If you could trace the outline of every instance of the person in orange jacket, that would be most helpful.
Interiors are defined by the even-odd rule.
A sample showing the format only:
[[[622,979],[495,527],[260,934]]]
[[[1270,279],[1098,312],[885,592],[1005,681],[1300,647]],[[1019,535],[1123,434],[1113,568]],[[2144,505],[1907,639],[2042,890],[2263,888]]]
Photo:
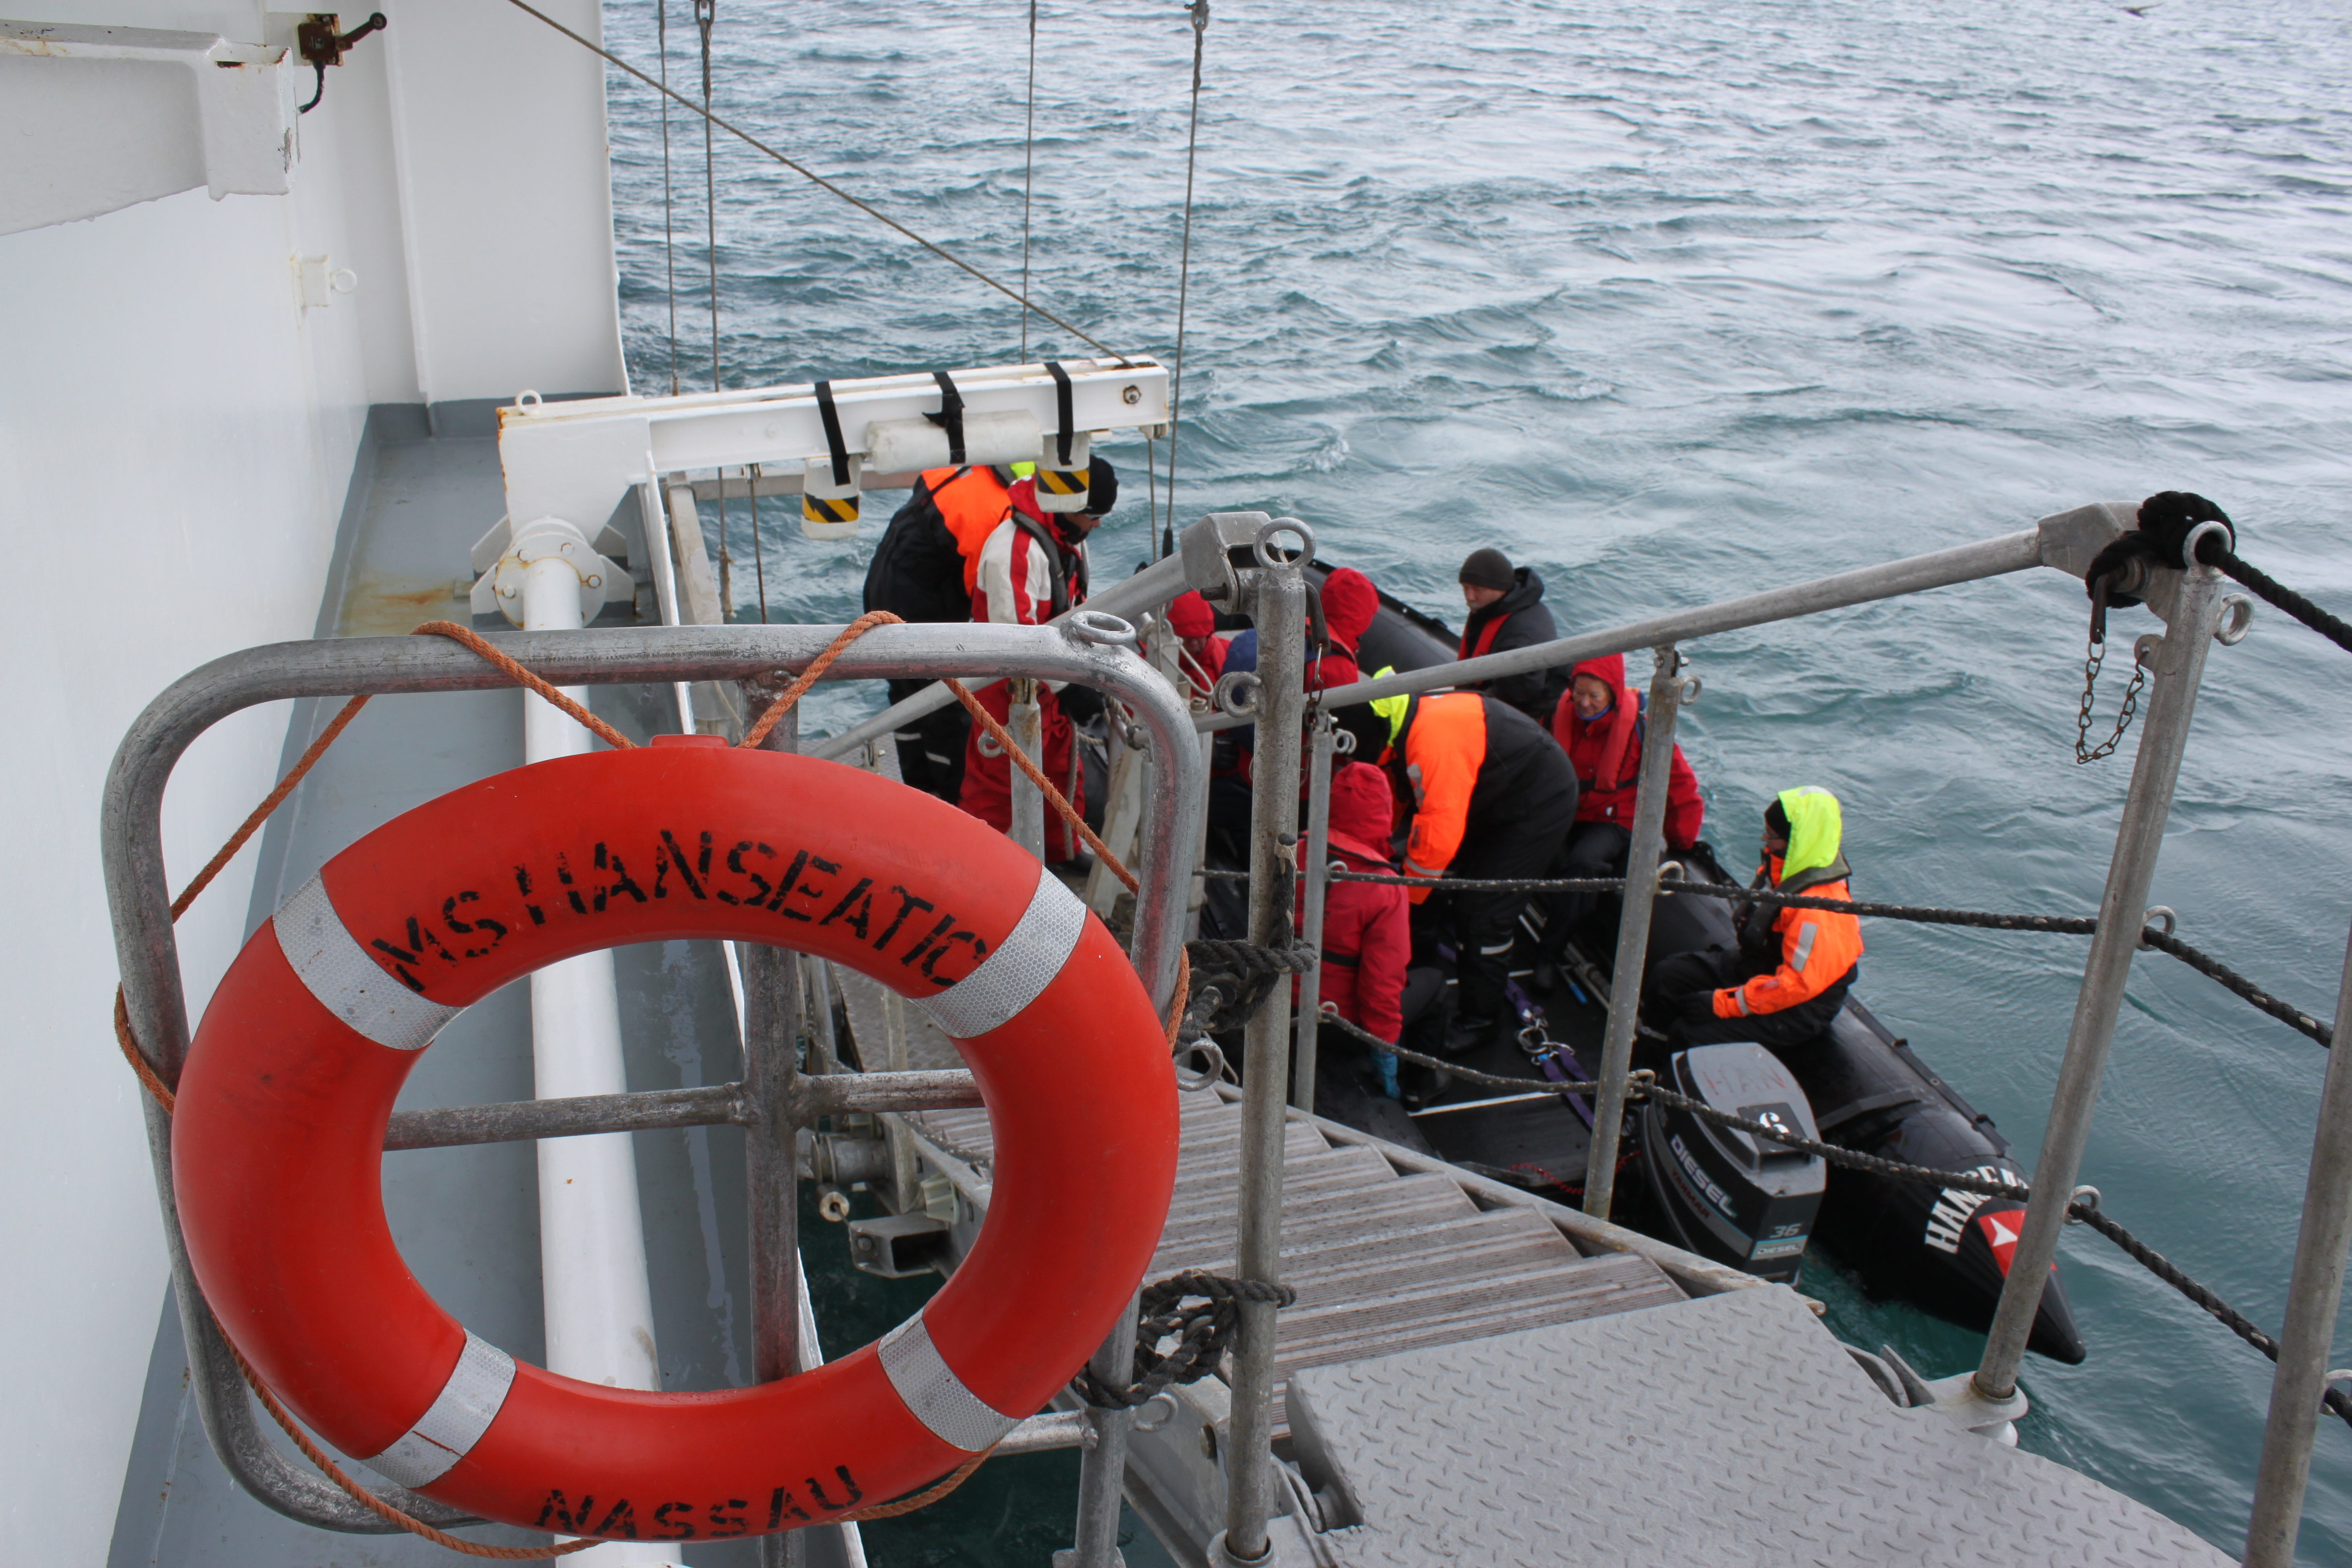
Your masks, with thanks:
[[[1577,773],[1580,789],[1575,822],[1563,854],[1549,874],[1560,879],[1602,879],[1624,875],[1645,732],[1645,695],[1633,692],[1627,683],[1622,653],[1578,662],[1549,726]],[[1701,836],[1705,808],[1694,773],[1677,744],[1670,759],[1663,838],[1669,851],[1686,852]],[[1549,896],[1543,956],[1555,963],[1578,926],[1591,913],[1602,895],[1567,892]]]
[[[1500,699],[1477,692],[1440,692],[1375,700],[1370,706],[1389,723],[1389,744],[1381,760],[1408,786],[1413,815],[1402,868],[1405,876],[1430,881],[1408,891],[1416,906],[1444,889],[1441,879],[1518,879],[1542,877],[1557,856],[1575,814],[1579,786],[1563,752],[1533,721]],[[1463,889],[1443,900],[1455,952],[1456,1012],[1445,1048],[1458,1052],[1484,1043],[1514,1019],[1505,995],[1518,914],[1527,902],[1527,893]]]
[[[1853,913],[1760,903],[1748,905],[1738,916],[1737,946],[1670,955],[1653,969],[1648,987],[1654,1012],[1670,1013],[1669,1048],[1734,1041],[1756,1041],[1773,1047],[1801,1045],[1819,1036],[1835,1016],[1856,976],[1864,945],[1858,919]],[[1842,809],[1835,796],[1822,788],[1802,787],[1781,791],[1766,809],[1763,844],[1765,860],[1753,885],[1820,899],[1850,900],[1850,868],[1842,854]]]

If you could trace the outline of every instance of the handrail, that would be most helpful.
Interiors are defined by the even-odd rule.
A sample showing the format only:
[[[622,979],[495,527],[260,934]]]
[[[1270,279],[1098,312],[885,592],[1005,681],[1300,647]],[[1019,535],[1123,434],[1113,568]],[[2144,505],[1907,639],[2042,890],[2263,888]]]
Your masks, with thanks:
[[[110,769],[100,805],[104,867],[126,1007],[133,1032],[167,1083],[176,1078],[189,1040],[161,839],[162,798],[179,757],[211,726],[241,710],[282,698],[504,689],[509,679],[467,650],[436,637],[337,638],[270,645],[224,656],[184,676],[150,703],[127,731]],[[1021,674],[1097,686],[1124,700],[1152,738],[1149,760],[1151,799],[1138,869],[1144,884],[1129,952],[1157,1008],[1166,1006],[1175,986],[1189,879],[1181,874],[1205,792],[1205,770],[1183,706],[1165,680],[1129,650],[1082,641],[1054,628],[992,626],[878,626],[847,649],[826,673],[826,679]],[[199,1414],[217,1457],[240,1485],[276,1511],[319,1528],[370,1534],[394,1529],[315,1476],[296,1468],[259,1429],[241,1375],[195,1280],[176,1224],[168,1117],[151,1102],[147,1121],[167,1247]],[[548,679],[567,686],[731,679],[803,669],[835,639],[839,628],[729,626],[492,635],[487,641]],[[409,1514],[442,1527],[470,1521],[449,1507],[388,1487],[383,1494]],[[623,1113],[655,1110],[632,1094]]]

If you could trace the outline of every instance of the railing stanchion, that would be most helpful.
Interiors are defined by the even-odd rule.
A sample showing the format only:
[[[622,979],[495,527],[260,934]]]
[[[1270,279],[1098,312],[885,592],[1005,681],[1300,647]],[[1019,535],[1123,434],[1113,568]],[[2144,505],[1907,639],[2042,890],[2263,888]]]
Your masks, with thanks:
[[[1290,924],[1285,894],[1297,842],[1305,626],[1305,587],[1298,559],[1281,561],[1265,546],[1262,533],[1255,580],[1260,680],[1250,845],[1249,942],[1263,946],[1276,946]],[[1289,985],[1280,978],[1245,1023],[1237,1272],[1243,1279],[1278,1283],[1289,1037]],[[1270,1554],[1266,1523],[1275,1501],[1271,1443],[1277,1310],[1272,1301],[1242,1301],[1231,1403],[1231,1442],[1226,1459],[1228,1499],[1224,1551],[1235,1562],[1256,1563]]]
[[[754,1117],[745,1130],[754,1378],[763,1383],[793,1375],[798,1369],[801,1293],[797,1234],[798,1205],[797,1155],[799,1076],[795,1055],[802,1001],[797,953],[746,942],[740,945],[744,996],[742,1088]],[[760,1568],[802,1568],[807,1547],[800,1531],[760,1537]],[[765,751],[797,751],[798,707],[785,713],[761,743]],[[762,684],[745,683],[745,711],[758,712],[774,694]]]
[[[2015,1400],[2017,1376],[2064,1225],[2134,953],[2139,945],[2152,879],[2213,629],[2221,579],[2217,570],[2199,563],[2179,574],[2177,602],[2151,663],[2150,695],[2109,871],[2032,1184],[2032,1192],[1973,1386],[1977,1398],[1996,1405]],[[2192,542],[2217,524],[2204,524],[2191,536]]]
[[[1046,858],[1044,795],[1011,758],[1005,760],[1010,793],[1010,837],[1042,861]],[[1042,713],[1034,680],[1017,678],[1007,682],[1011,696],[1005,729],[1032,762],[1044,765]]]
[[[1676,720],[1684,695],[1681,658],[1671,642],[1655,648],[1655,665],[1650,687],[1626,877],[1599,1076],[1601,1082],[1588,1155],[1583,1207],[1585,1213],[1606,1220],[1611,1212],[1619,1145],[1659,862]]]
[[[2352,1064],[2345,1058],[2352,1045],[2331,1051],[2323,1083],[2306,1189],[2243,1561],[2248,1568],[2291,1568],[2317,1423],[2327,1418],[2321,1402],[2352,1236]],[[2340,1040],[2344,1020],[2352,1019],[2352,942],[2348,942],[2335,1015]]]
[[[1330,786],[1334,763],[1335,731],[1328,716],[1319,718],[1310,739],[1307,796],[1308,813],[1304,859],[1302,942],[1319,954],[1322,945],[1328,866]],[[1299,977],[1291,1100],[1299,1110],[1313,1114],[1318,1068],[1320,963]]]
[[[1090,1406],[1084,1412],[1094,1436],[1091,1444],[1081,1450],[1076,1547],[1053,1553],[1052,1568],[1124,1568],[1118,1542],[1129,1436],[1135,1412]],[[1114,1387],[1124,1386],[1133,1378],[1138,1303],[1133,1300],[1087,1364],[1097,1377]]]

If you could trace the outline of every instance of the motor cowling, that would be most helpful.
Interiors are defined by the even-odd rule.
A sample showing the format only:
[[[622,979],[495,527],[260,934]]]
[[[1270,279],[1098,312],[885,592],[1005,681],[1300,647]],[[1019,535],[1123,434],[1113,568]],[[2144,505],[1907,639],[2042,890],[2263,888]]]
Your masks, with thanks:
[[[1798,1274],[1827,1182],[1825,1163],[1779,1142],[1705,1119],[1691,1110],[1648,1101],[1642,1111],[1643,1164],[1654,1193],[1685,1248],[1774,1281],[1791,1282]],[[1694,1047],[1671,1056],[1662,1075],[1666,1086],[1706,1106],[1810,1139],[1819,1138],[1810,1102],[1790,1070],[1759,1043],[1742,1042]]]

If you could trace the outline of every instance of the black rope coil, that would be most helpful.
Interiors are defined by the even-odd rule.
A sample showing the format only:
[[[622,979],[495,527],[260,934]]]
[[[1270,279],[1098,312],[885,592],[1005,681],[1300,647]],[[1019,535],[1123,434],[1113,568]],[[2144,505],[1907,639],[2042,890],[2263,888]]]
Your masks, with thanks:
[[[2198,562],[2216,567],[2273,605],[2347,651],[2352,651],[2352,626],[2236,555],[2234,525],[2217,504],[2194,492],[2167,491],[2147,497],[2137,512],[2137,531],[2120,535],[2098,552],[2086,573],[2085,587],[2094,603],[2125,607],[2140,601],[2115,586],[2135,560],[2176,570],[2186,568],[2189,535],[2202,523],[2216,522],[2228,531],[2227,537],[2209,536],[2198,544]]]
[[[1238,1332],[1243,1301],[1268,1302],[1278,1309],[1294,1304],[1297,1294],[1289,1286],[1190,1270],[1148,1286],[1140,1292],[1138,1332],[1131,1383],[1124,1389],[1111,1387],[1087,1367],[1072,1381],[1072,1389],[1089,1405],[1105,1409],[1139,1408],[1173,1384],[1194,1383],[1216,1370]],[[1170,1337],[1178,1342],[1165,1355],[1157,1347]]]
[[[1223,939],[1201,939],[1186,943],[1192,965],[1192,998],[1186,1011],[1185,1028],[1192,1034],[1220,1034],[1241,1028],[1282,979],[1312,970],[1319,956],[1314,948],[1291,941],[1277,948]]]

